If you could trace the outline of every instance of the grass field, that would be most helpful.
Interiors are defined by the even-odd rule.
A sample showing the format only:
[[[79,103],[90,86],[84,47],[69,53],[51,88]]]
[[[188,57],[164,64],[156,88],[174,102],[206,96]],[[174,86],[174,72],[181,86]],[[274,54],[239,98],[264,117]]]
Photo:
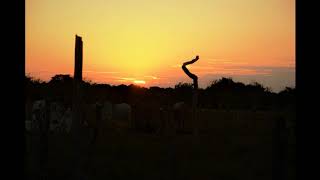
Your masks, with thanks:
[[[235,119],[232,113],[228,113],[230,117],[229,119],[222,114],[223,122],[218,118],[214,118],[215,123],[207,117],[219,117],[219,115],[212,116],[208,114],[202,117],[204,123],[202,127],[208,127],[206,132],[212,133],[204,133],[196,137],[189,134],[177,134],[173,136],[169,136],[131,132],[119,132],[109,129],[104,129],[98,136],[94,145],[90,147],[91,155],[85,155],[89,157],[87,173],[90,179],[151,179],[155,180],[166,179],[181,179],[185,180],[192,179],[202,180],[209,179],[221,180],[248,179],[271,180],[273,155],[272,148],[273,144],[272,135],[272,124],[265,122],[267,118],[272,118],[260,113],[257,114],[254,118],[248,114],[243,113]],[[49,134],[48,171],[50,179],[67,179],[71,166],[71,143],[69,135],[65,134]],[[39,165],[39,137],[31,134],[26,134],[27,145],[26,152],[26,171],[30,179],[35,179]],[[288,146],[287,162],[288,166],[287,175],[288,179],[295,179],[294,161],[295,151],[294,145]],[[89,140],[90,135],[89,130],[87,134],[85,141]]]

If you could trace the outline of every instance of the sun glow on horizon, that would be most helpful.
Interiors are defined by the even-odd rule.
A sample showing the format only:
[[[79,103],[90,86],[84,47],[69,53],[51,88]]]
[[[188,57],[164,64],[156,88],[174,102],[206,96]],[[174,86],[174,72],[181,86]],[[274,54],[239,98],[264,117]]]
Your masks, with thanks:
[[[143,80],[134,80],[133,82],[136,84],[145,84],[147,83]]]

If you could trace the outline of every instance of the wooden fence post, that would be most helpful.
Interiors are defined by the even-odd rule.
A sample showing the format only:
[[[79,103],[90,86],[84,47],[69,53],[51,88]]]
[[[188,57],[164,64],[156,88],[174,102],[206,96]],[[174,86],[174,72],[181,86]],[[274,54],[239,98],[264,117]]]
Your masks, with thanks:
[[[82,109],[83,104],[82,99],[82,91],[81,87],[82,83],[82,62],[83,64],[82,55],[82,38],[76,35],[75,40],[75,62],[74,67],[73,92],[72,117],[71,133],[72,147],[72,165],[73,170],[72,172],[73,178],[78,179],[83,174],[84,162],[86,157],[85,156],[86,149],[83,136],[83,127],[81,127],[82,121],[83,119],[81,115],[83,107]]]

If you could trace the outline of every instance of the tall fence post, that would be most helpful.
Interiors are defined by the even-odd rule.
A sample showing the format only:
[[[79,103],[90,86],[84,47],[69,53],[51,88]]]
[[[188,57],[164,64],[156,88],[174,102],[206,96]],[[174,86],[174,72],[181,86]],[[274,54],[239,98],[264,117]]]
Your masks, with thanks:
[[[72,133],[74,134],[79,131],[80,128],[81,118],[80,114],[81,110],[81,92],[82,72],[82,38],[76,35],[75,46],[75,64],[74,71],[73,90],[73,96],[72,115]]]
[[[82,138],[82,129],[81,125],[82,121],[82,104],[83,106],[82,99],[82,91],[81,87],[82,83],[82,62],[83,64],[82,55],[82,39],[81,37],[76,35],[75,40],[75,57],[74,72],[73,89],[73,93],[72,116],[71,134],[72,140],[72,155],[73,169],[72,174],[74,179],[80,178],[84,164],[84,160],[85,146]]]

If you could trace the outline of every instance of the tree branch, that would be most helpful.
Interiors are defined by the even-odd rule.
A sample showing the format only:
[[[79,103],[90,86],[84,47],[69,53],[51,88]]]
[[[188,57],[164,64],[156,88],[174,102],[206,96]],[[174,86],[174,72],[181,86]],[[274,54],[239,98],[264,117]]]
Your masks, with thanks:
[[[197,76],[189,71],[186,66],[190,64],[192,64],[196,62],[197,60],[198,62],[199,56],[196,56],[196,58],[190,61],[186,61],[188,62],[183,63],[182,68],[185,73],[192,79],[193,79],[194,84],[194,88],[197,89],[198,87],[198,81],[197,83],[198,78]]]
[[[199,58],[199,56],[196,56],[196,58],[190,61],[183,63],[182,68],[185,73],[192,79],[193,79],[193,85],[194,87],[192,101],[192,117],[194,125],[194,135],[197,136],[198,134],[198,128],[197,115],[197,111],[198,93],[198,77],[194,74],[189,71],[186,66],[190,64],[192,64],[196,62]]]

